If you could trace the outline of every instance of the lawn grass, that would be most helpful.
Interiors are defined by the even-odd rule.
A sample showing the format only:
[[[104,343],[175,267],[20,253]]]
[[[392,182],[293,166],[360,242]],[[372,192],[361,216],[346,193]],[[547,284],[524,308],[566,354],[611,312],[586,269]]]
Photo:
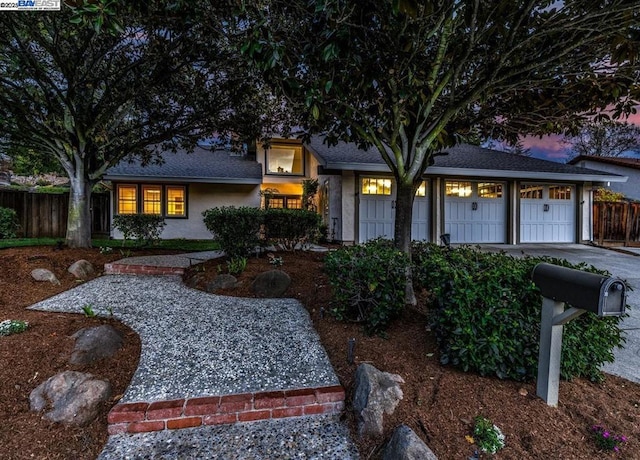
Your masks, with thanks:
[[[218,250],[220,246],[212,240],[192,240],[178,239],[160,240],[148,246],[140,246],[136,241],[125,241],[123,246],[123,240],[107,239],[93,239],[92,246],[96,248],[101,248],[110,247],[116,249],[123,248],[141,248],[139,247],[178,250],[182,250],[186,252]],[[15,238],[13,239],[0,239],[0,249],[13,247],[36,246],[54,246],[65,240],[58,238]]]

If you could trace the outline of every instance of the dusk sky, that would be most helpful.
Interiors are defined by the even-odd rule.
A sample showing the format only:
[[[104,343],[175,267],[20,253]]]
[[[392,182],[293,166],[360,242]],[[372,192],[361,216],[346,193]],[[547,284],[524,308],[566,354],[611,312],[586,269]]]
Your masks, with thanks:
[[[559,162],[565,162],[570,155],[570,147],[562,142],[562,136],[546,136],[542,138],[534,137],[527,137],[523,139],[523,143],[526,148],[529,148],[532,153],[531,157],[541,158]],[[628,121],[635,124],[640,125],[640,113],[635,114],[630,116]],[[628,155],[640,158],[639,154],[634,155]]]

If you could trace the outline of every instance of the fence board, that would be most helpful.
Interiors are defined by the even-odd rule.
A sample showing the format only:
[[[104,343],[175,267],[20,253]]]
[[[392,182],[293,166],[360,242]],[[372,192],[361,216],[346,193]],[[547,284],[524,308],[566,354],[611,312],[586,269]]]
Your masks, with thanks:
[[[600,244],[622,244],[626,246],[635,246],[640,244],[640,203],[636,202],[595,202],[593,208],[593,225],[594,239]]]
[[[18,236],[26,238],[64,238],[66,233],[69,198],[68,193],[59,194],[34,193],[25,191],[5,190],[0,190],[0,207],[15,209],[20,226]],[[108,235],[110,231],[110,201],[109,194],[101,193],[94,193],[91,199],[91,216],[92,234]]]

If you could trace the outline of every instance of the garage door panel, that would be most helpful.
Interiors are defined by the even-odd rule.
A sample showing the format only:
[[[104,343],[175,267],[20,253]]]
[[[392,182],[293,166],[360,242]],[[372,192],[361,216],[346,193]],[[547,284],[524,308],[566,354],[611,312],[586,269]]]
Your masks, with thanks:
[[[450,242],[455,243],[504,243],[506,236],[506,201],[502,192],[494,197],[487,197],[486,193],[483,197],[478,197],[478,184],[466,181],[460,182],[453,181],[446,184],[447,192],[445,196],[445,233],[450,233]],[[497,189],[502,190],[503,185],[499,183],[484,183],[484,185],[492,185]],[[463,191],[464,196],[457,196],[455,191]],[[450,197],[449,191],[455,195]]]
[[[359,241],[364,242],[377,237],[393,238],[394,234],[395,204],[395,185],[390,179],[370,178],[362,178],[359,208]],[[412,239],[423,240],[428,240],[430,236],[429,229],[429,199],[426,195],[426,183],[422,195],[415,197],[413,207],[413,217],[411,225]]]
[[[525,184],[522,189],[539,190],[537,198],[520,198],[520,242],[527,243],[575,242],[575,187],[563,186],[559,188],[569,191],[562,197],[565,199],[550,199],[550,188],[556,188],[560,186],[536,185]]]

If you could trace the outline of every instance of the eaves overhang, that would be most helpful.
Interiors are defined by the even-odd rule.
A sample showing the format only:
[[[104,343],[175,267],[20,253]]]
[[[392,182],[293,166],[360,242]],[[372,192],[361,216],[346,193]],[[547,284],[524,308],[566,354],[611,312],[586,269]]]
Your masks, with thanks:
[[[626,182],[629,177],[613,174],[586,174],[530,171],[498,170],[444,167],[432,166],[425,171],[424,175],[428,177],[436,176],[490,178],[518,179],[546,181],[597,182]],[[362,172],[391,173],[386,164],[374,163],[360,163],[326,162],[326,169],[349,170]]]
[[[173,177],[167,176],[158,177],[160,176],[120,175],[105,175],[102,179],[107,180],[121,182],[143,182],[166,183],[198,183],[221,184],[254,185],[262,184],[262,178],[240,178],[218,177],[181,177],[177,176]]]

